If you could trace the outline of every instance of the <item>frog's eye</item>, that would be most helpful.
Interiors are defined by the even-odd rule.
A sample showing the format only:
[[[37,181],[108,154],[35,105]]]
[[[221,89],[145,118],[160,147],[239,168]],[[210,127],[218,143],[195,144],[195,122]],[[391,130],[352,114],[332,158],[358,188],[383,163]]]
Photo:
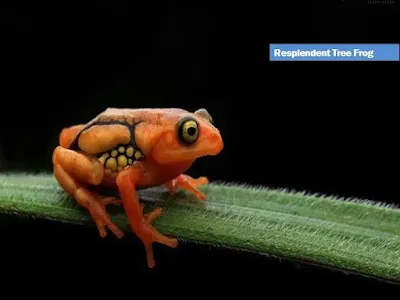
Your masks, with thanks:
[[[201,108],[197,110],[194,113],[194,114],[199,116],[207,120],[212,124],[214,124],[214,122],[211,116],[208,111],[204,108]]]
[[[199,131],[198,124],[196,120],[190,117],[185,117],[178,122],[178,135],[181,141],[186,144],[192,144],[196,142],[198,137]]]

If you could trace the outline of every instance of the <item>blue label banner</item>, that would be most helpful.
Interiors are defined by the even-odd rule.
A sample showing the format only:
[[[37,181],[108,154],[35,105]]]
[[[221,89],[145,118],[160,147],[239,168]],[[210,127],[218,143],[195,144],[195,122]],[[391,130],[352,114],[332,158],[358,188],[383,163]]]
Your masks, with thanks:
[[[270,44],[270,61],[399,61],[399,44]]]

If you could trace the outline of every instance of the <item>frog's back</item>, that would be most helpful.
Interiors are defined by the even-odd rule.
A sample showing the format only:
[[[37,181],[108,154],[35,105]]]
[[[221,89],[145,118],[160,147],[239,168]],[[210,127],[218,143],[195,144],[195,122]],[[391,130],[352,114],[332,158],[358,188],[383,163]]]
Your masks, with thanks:
[[[140,108],[136,109],[126,108],[108,108],[98,115],[88,123],[88,127],[94,124],[105,123],[114,123],[125,124],[128,126],[133,126],[142,122],[146,122],[154,124],[162,124],[162,119],[168,116],[181,115],[187,113],[187,111],[182,109],[176,108]]]
[[[80,126],[68,148],[71,150],[83,152],[96,157],[104,164],[108,172],[115,172],[132,164],[136,161],[145,159],[145,154],[138,146],[135,140],[135,127],[139,124],[143,122],[162,125],[163,121],[165,117],[187,113],[185,110],[172,108],[165,109],[149,108],[134,109],[124,108],[108,108],[94,118],[88,123]]]

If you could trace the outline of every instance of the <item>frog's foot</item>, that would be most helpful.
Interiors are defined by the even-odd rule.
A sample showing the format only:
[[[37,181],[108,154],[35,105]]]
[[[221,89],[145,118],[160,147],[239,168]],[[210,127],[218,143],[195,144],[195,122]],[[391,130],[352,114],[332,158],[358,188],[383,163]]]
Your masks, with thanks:
[[[208,184],[209,182],[208,178],[206,177],[193,178],[188,175],[182,174],[176,178],[172,180],[167,182],[165,185],[168,187],[170,194],[172,194],[176,192],[178,188],[181,188],[193,194],[200,200],[205,200],[205,196],[198,188],[199,186]]]
[[[155,229],[152,224],[156,218],[161,215],[161,208],[157,208],[148,214],[144,215],[143,212],[143,205],[140,205],[136,189],[136,185],[141,179],[143,175],[140,169],[138,169],[131,167],[120,172],[117,177],[117,183],[121,196],[124,208],[126,212],[132,230],[142,242],[146,250],[147,262],[149,268],[153,268],[155,264],[153,252],[153,243],[157,242],[164,245],[174,248],[177,247],[178,243],[177,239],[168,237],[162,234]]]
[[[152,225],[147,224],[147,219],[145,224],[148,226],[143,226],[141,230],[136,232],[141,241],[143,242],[146,252],[147,263],[149,268],[154,268],[155,264],[154,256],[153,251],[153,243],[157,242],[158,243],[168,246],[175,249],[178,245],[178,239],[168,237],[162,234],[151,226]]]
[[[154,210],[147,214],[144,214],[144,226],[143,235],[139,232],[138,236],[142,241],[146,249],[147,263],[150,268],[153,268],[155,265],[153,250],[152,243],[157,242],[163,244],[172,248],[176,248],[178,245],[177,239],[168,237],[162,234],[155,229],[152,225],[155,220],[162,214],[162,208],[158,207],[154,209]],[[150,234],[149,230],[151,232],[151,236]]]
[[[101,237],[105,237],[107,234],[106,227],[114,233],[119,238],[123,238],[123,233],[111,220],[106,211],[106,206],[110,204],[119,204],[118,198],[110,197],[104,197],[96,194],[88,190],[86,184],[96,185],[100,184],[103,178],[104,170],[102,165],[96,160],[79,153],[61,147],[57,147],[54,152],[53,156],[54,170],[54,174],[57,180],[67,193],[77,201],[81,206],[86,208],[95,222],[99,231]]]
[[[106,226],[110,230],[119,238],[123,238],[123,233],[111,220],[106,210],[106,205],[113,203],[113,205],[115,200],[103,200],[94,197],[88,201],[87,209],[88,209],[91,216],[95,222],[101,237],[106,237],[107,235]],[[113,201],[109,203],[108,201]]]

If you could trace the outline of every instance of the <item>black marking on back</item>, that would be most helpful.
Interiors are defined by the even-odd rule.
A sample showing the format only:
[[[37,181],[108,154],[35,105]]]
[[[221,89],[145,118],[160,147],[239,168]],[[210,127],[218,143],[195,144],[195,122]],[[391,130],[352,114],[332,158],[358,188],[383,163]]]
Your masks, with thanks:
[[[80,137],[83,132],[89,129],[94,126],[99,125],[121,125],[125,126],[129,129],[130,135],[130,143],[124,146],[132,146],[133,148],[138,150],[142,152],[137,145],[135,139],[135,128],[138,124],[142,122],[143,121],[139,121],[133,124],[128,124],[127,122],[115,120],[110,120],[104,121],[100,120],[89,124],[79,132],[69,147],[70,150],[81,151],[83,150],[79,148],[78,142]],[[117,147],[121,145],[116,146]]]

